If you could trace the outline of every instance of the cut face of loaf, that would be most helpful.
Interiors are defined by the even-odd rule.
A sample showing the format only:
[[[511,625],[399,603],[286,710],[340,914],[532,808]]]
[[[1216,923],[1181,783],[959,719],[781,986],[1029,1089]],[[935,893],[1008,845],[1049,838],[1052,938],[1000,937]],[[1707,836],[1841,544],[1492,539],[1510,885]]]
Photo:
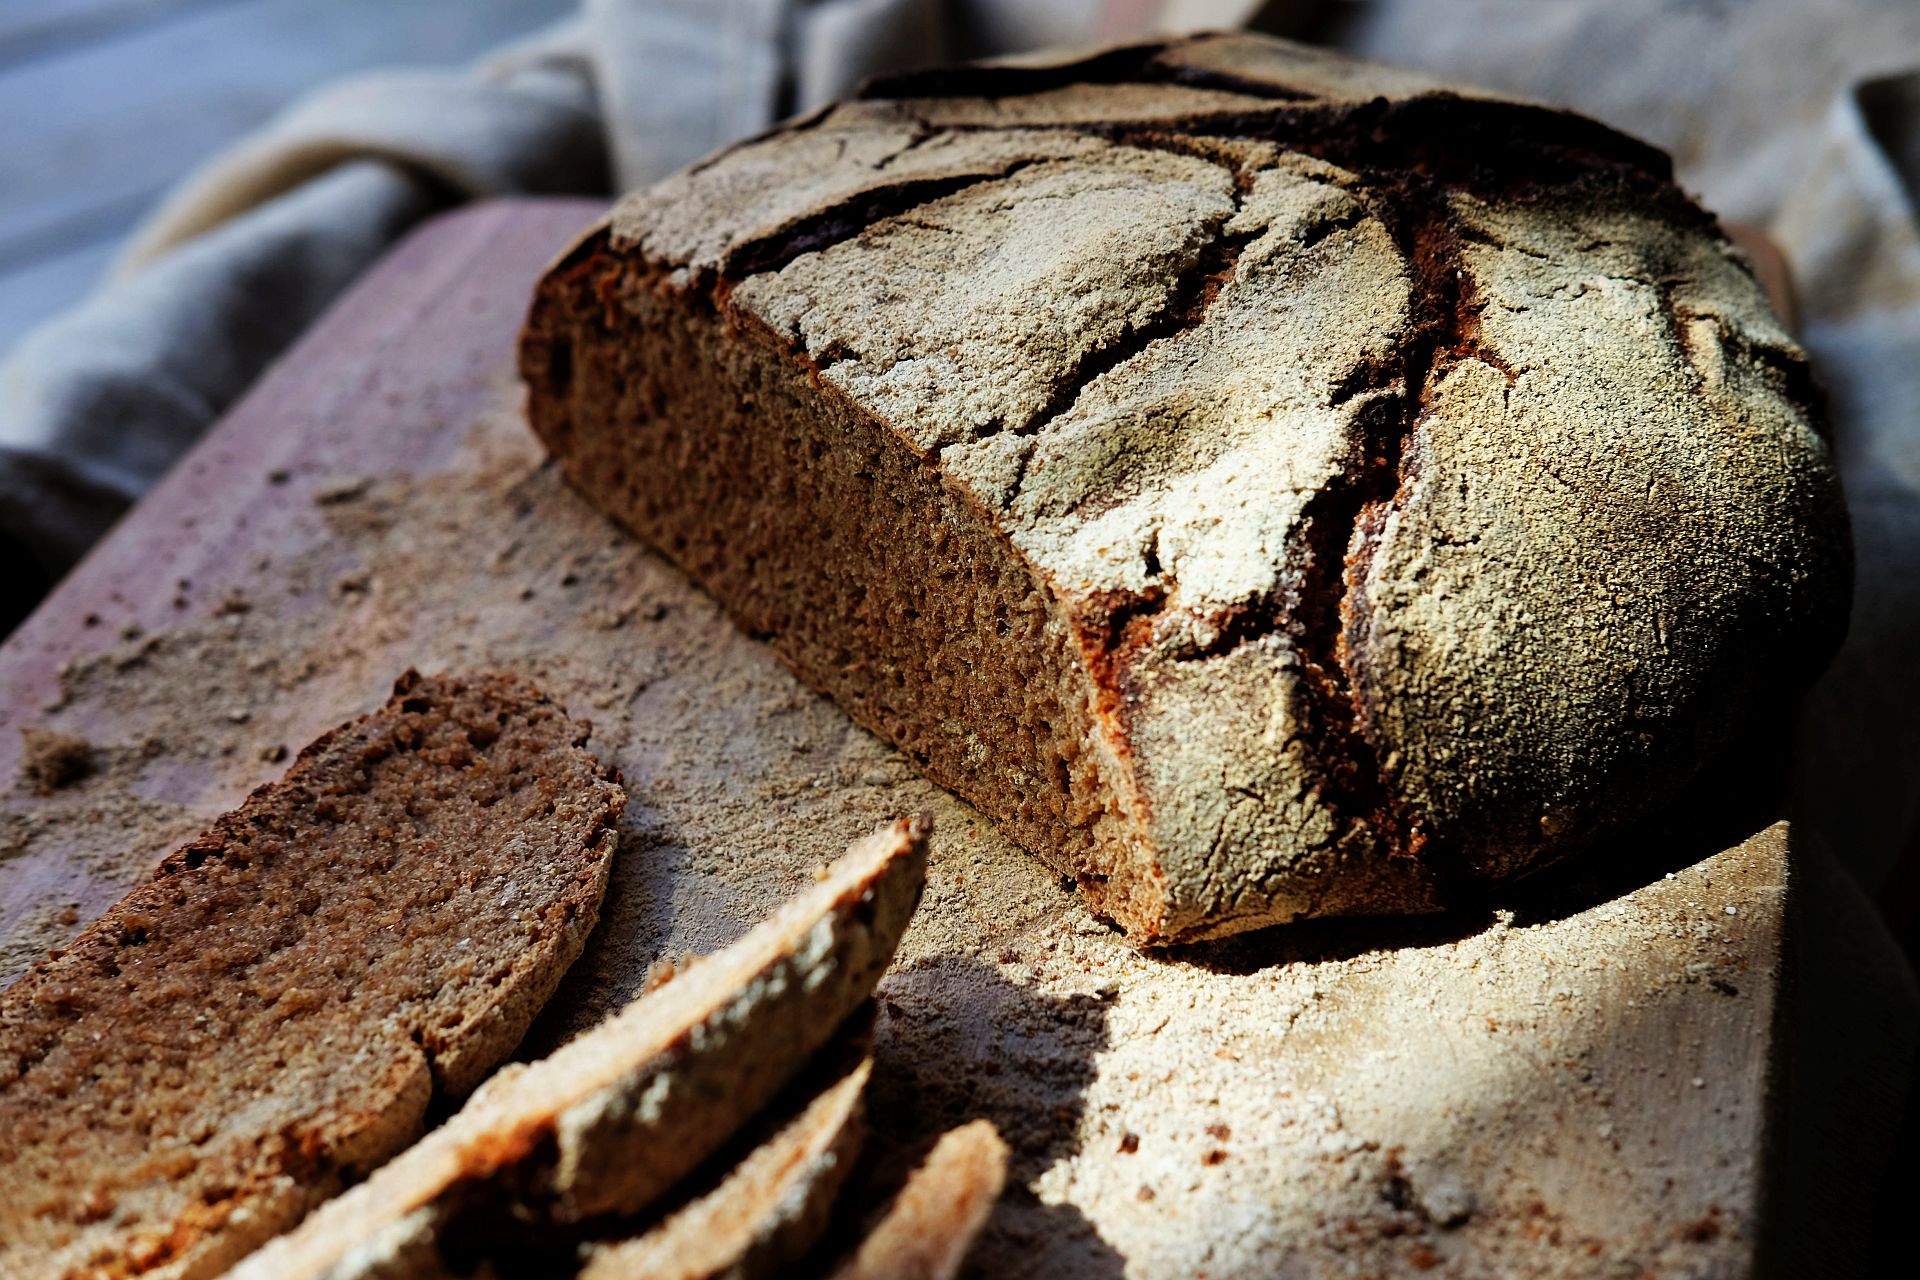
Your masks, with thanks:
[[[79,936],[0,995],[0,1275],[12,1280],[99,1277],[179,1280],[216,1275],[420,1134],[432,1096],[463,1096],[511,1051],[584,944],[605,890],[624,793],[583,747],[588,730],[523,681],[504,675],[422,678],[409,674],[386,706],[309,745],[282,780],[259,789]]]
[[[1520,874],[1648,811],[1693,774],[1746,704],[1794,689],[1821,666],[1843,629],[1851,571],[1845,520],[1804,359],[1716,224],[1672,186],[1662,154],[1572,114],[1461,91],[1264,38],[1234,34],[1120,48],[1053,65],[977,66],[902,78],[727,150],[627,201],[552,268],[538,289],[520,352],[532,425],[583,494],[685,567],[799,673],[1058,868],[1142,944],[1189,939],[1312,915],[1432,909],[1471,886]]]

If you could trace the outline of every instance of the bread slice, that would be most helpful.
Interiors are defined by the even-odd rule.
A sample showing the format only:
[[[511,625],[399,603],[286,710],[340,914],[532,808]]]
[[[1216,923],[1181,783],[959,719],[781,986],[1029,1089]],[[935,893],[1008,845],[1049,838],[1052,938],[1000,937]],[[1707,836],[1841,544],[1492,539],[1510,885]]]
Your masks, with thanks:
[[[943,1135],[848,1261],[834,1273],[834,1280],[950,1280],[957,1275],[1003,1189],[1009,1150],[991,1122],[980,1118]]]
[[[1577,849],[1674,795],[1750,706],[1787,697],[1817,673],[1845,629],[1850,565],[1846,520],[1808,366],[1739,252],[1671,180],[1666,156],[1589,120],[1254,35],[1213,33],[1054,58],[908,74],[734,147],[627,199],[539,284],[520,350],[532,427],[587,498],[679,563],[802,676],[1053,865],[1140,943],[1175,942],[1318,915],[1430,910]]]
[[[237,1267],[233,1280],[348,1280],[438,1276],[447,1270],[446,1251],[485,1258],[495,1232],[506,1250],[527,1233],[645,1208],[713,1153],[792,1080],[869,993],[891,957],[924,885],[926,823],[901,820],[850,848],[826,876],[743,937],[536,1064],[506,1068],[484,1086],[448,1123]]]
[[[421,677],[409,671],[384,708],[322,736],[289,769],[160,865],[154,876],[0,996],[0,1274],[12,1280],[64,1277],[183,1279],[215,1275],[418,1136],[431,1098],[463,1095],[510,1052],[581,948],[600,908],[625,797],[616,780],[583,747],[589,731],[530,685],[509,675]]]
[[[785,1274],[818,1242],[864,1138],[862,1097],[873,1063],[863,1054],[847,1053],[830,1083],[804,1101],[798,1115],[788,1115],[765,1141],[756,1146],[712,1188],[637,1237],[597,1242],[586,1248],[577,1280],[765,1280]]]

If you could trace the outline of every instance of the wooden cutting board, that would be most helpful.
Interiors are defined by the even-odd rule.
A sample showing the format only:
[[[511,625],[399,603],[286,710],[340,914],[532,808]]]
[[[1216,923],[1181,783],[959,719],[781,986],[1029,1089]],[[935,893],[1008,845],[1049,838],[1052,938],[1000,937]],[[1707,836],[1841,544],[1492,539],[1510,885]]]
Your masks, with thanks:
[[[991,1116],[1015,1148],[1014,1180],[977,1255],[984,1274],[1005,1275],[1527,1274],[1743,1274],[1760,1247],[1789,846],[1771,738],[1697,788],[1686,804],[1565,875],[1442,919],[1325,923],[1144,957],[1097,922],[1038,863],[791,677],[673,569],[603,520],[560,483],[520,421],[511,345],[535,276],[598,206],[558,200],[480,206],[442,219],[412,237],[318,324],[0,651],[0,982],[79,930],[172,847],[284,767],[285,752],[377,701],[403,670],[504,666],[524,672],[597,726],[592,746],[624,770],[633,798],[602,927],[522,1052],[541,1053],[629,998],[656,957],[717,947],[809,879],[810,870],[883,818],[925,809],[937,823],[929,895],[883,992],[873,1110],[883,1149],[901,1153],[962,1118]]]

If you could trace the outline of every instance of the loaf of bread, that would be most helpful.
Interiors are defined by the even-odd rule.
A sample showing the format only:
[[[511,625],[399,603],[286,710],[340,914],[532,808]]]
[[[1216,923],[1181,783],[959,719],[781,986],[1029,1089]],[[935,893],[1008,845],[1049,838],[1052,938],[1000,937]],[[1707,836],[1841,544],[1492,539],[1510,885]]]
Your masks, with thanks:
[[[462,1096],[510,1052],[582,947],[602,902],[625,795],[583,746],[588,730],[524,682],[504,675],[422,678],[408,674],[383,709],[332,731],[304,750],[282,780],[259,789],[79,936],[0,995],[0,1274],[14,1280],[96,1277],[180,1280],[215,1275],[417,1137],[434,1096]]]
[[[926,825],[902,820],[857,843],[816,883],[724,951],[704,959],[541,1061],[499,1071],[450,1121],[236,1267],[230,1280],[433,1280],[450,1275],[526,1274],[539,1268],[526,1257],[576,1232],[626,1234],[623,1219],[653,1205],[766,1107],[870,996],[919,900],[925,877]]]
[[[687,570],[800,674],[1063,872],[1140,943],[1178,941],[1315,915],[1425,910],[1563,855],[1674,795],[1750,706],[1789,694],[1821,666],[1841,636],[1851,587],[1848,530],[1807,364],[1718,224],[1672,185],[1664,155],[1589,120],[1250,35],[1209,35],[1071,58],[906,75],[724,151],[621,203],[540,282],[520,350],[532,424],[576,487]]]

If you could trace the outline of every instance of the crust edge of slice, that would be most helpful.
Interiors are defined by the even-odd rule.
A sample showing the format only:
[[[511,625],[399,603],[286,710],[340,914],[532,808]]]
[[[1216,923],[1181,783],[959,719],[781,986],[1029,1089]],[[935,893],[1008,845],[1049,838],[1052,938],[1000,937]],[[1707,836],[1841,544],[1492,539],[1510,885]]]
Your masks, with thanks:
[[[884,1214],[833,1276],[833,1280],[952,1280],[958,1274],[1005,1186],[1009,1149],[991,1121],[981,1118],[946,1132],[910,1176]]]
[[[822,1088],[787,1112],[774,1129],[710,1189],[638,1235],[595,1242],[575,1280],[712,1280],[716,1277],[744,1280],[776,1276],[798,1261],[819,1239],[865,1138],[864,1091],[874,1065],[864,1043],[827,1051],[843,1060]]]
[[[817,882],[743,937],[536,1064],[503,1068],[449,1122],[230,1272],[232,1280],[345,1280],[420,1274],[422,1231],[435,1232],[456,1212],[486,1202],[535,1220],[568,1222],[641,1210],[717,1149],[793,1079],[869,993],[890,960],[925,885],[927,818],[891,822],[857,843]],[[374,1239],[391,1241],[397,1249],[366,1249]],[[416,1260],[395,1271],[398,1252]]]

